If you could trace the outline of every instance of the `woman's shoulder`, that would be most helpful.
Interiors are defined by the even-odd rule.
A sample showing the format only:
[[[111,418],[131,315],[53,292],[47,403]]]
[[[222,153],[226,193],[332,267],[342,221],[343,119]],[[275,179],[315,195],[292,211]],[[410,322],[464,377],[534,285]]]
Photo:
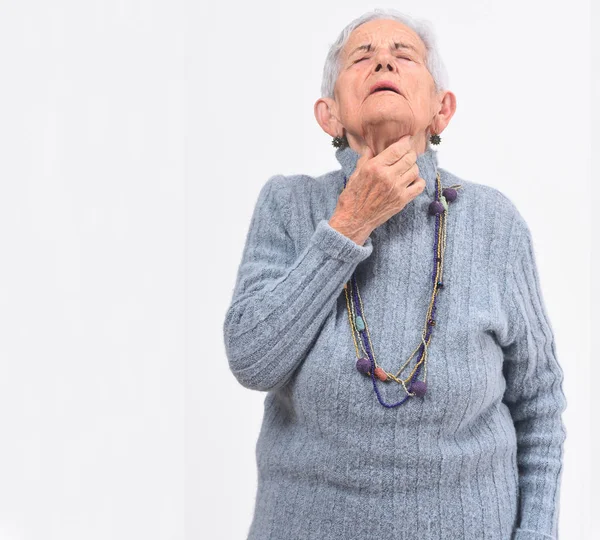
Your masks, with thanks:
[[[322,186],[328,186],[340,179],[342,172],[340,168],[335,170],[331,170],[322,174],[315,176],[308,174],[296,173],[294,174],[280,175],[282,184],[290,189],[301,190],[318,188]]]
[[[322,202],[332,198],[337,199],[343,185],[343,180],[341,170],[332,170],[317,176],[299,173],[280,175],[275,179],[280,199],[284,205],[294,204],[296,206],[300,206],[304,203],[312,204],[318,201]]]
[[[316,180],[312,177],[304,174],[274,174],[268,178],[261,188],[261,194],[266,194],[270,198],[275,200],[278,206],[285,208],[292,202],[299,202],[306,194],[306,192],[310,190],[311,184]]]

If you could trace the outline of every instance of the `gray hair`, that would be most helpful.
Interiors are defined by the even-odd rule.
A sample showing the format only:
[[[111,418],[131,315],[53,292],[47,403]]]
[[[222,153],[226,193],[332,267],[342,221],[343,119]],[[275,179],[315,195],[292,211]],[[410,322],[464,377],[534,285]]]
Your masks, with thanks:
[[[321,88],[321,97],[334,98],[334,87],[340,71],[340,54],[350,35],[357,27],[371,20],[384,19],[395,20],[404,24],[413,30],[421,39],[425,45],[427,53],[426,60],[426,65],[434,81],[436,91],[446,89],[448,84],[448,75],[438,50],[433,28],[430,22],[423,19],[419,20],[392,9],[376,9],[363,15],[352,21],[342,30],[334,44],[330,48],[325,63]]]
[[[423,42],[426,48],[426,65],[433,79],[436,92],[448,88],[448,75],[438,50],[432,24],[427,20],[414,18],[393,9],[375,9],[353,20],[342,30],[337,39],[330,48],[325,62],[321,87],[321,96],[334,99],[334,89],[340,70],[340,54],[350,35],[360,25],[369,21],[378,19],[395,20],[404,24],[413,30]]]

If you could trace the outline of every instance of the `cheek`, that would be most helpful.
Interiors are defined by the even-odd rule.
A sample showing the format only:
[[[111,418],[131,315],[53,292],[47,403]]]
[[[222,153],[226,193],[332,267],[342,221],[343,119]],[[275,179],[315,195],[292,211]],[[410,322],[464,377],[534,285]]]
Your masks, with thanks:
[[[348,90],[344,94],[340,96],[340,101],[342,109],[348,114],[352,114],[352,111],[356,110],[360,105],[362,101],[362,97],[361,97],[356,89],[358,87],[353,83],[349,81]]]
[[[413,108],[414,111],[417,112],[428,113],[431,108],[432,103],[431,99],[428,95],[423,92],[422,88],[415,87],[408,92],[408,100]]]

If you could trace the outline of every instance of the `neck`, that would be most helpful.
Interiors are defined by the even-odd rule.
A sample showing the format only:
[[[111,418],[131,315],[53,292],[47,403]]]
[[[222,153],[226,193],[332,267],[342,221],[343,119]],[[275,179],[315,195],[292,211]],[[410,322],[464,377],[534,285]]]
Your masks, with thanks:
[[[364,138],[356,137],[349,133],[345,133],[349,145],[354,151],[361,155],[365,152],[368,146],[375,156],[379,154],[406,134],[399,136],[397,133],[389,134],[381,130],[375,135],[368,136]],[[426,134],[417,134],[410,137],[411,148],[415,151],[417,155],[424,153],[427,149],[427,138]]]

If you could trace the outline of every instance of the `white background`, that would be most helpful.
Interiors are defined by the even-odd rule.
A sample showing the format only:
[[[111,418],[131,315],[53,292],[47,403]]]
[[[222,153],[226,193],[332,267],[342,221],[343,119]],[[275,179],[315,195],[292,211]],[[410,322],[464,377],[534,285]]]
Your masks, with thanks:
[[[185,134],[183,5],[176,2],[56,1],[0,1],[0,187],[0,540],[43,540],[184,539],[185,229]]]
[[[272,174],[320,174],[338,167],[330,141],[312,115],[327,49],[347,22],[378,5],[365,2],[227,3],[113,0],[44,2],[1,0],[0,13],[0,540],[243,539],[250,523],[256,485],[254,446],[259,432],[264,394],[241,388],[228,370],[221,333],[251,213],[260,187]],[[560,539],[594,539],[600,530],[597,469],[592,459],[591,420],[600,372],[591,360],[598,319],[592,308],[600,299],[596,283],[599,228],[593,219],[600,194],[591,166],[592,105],[598,98],[598,70],[591,79],[591,48],[590,1],[458,1],[407,1],[392,7],[433,22],[459,105],[439,148],[439,165],[463,178],[497,187],[514,201],[532,229],[543,290],[565,376],[567,440],[561,499]]]

